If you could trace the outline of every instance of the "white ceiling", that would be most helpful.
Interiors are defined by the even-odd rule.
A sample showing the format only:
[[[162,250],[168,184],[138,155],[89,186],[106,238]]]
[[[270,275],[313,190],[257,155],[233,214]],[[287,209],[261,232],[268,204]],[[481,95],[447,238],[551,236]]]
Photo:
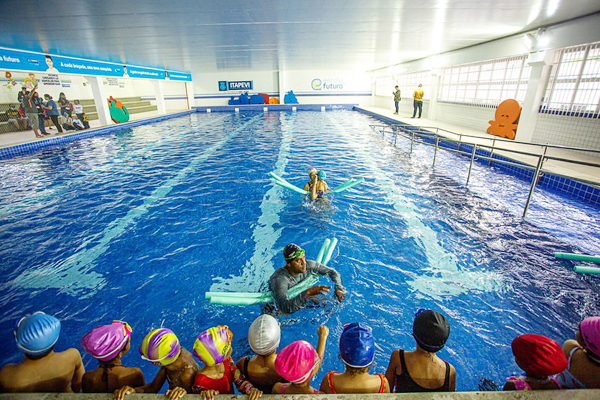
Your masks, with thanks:
[[[0,26],[0,46],[101,60],[196,72],[211,72],[227,70],[262,70],[349,69],[369,70],[464,47],[600,11],[599,0],[307,0],[231,0],[121,0],[117,1],[69,0],[56,1],[2,0],[3,20]]]

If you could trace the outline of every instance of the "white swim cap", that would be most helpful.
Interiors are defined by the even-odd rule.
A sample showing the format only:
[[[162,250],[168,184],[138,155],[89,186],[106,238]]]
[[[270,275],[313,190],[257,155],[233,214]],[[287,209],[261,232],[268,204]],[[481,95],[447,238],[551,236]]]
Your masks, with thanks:
[[[314,168],[309,168],[308,173],[309,175],[314,172],[315,173],[317,173],[317,170]]]
[[[266,314],[261,314],[250,326],[248,334],[248,339],[251,349],[256,353],[263,356],[271,354],[278,348],[280,341],[280,327],[278,321],[270,315]]]

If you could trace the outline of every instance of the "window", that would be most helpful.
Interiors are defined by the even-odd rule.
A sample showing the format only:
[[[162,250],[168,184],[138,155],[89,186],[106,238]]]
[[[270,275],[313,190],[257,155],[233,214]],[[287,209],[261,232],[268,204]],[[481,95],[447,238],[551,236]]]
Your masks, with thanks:
[[[555,114],[588,117],[598,115],[600,106],[600,43],[566,48],[557,52],[542,105],[542,112]]]
[[[428,100],[430,97],[430,93],[431,71],[427,70],[428,71],[422,71],[398,75],[395,85],[398,85],[403,99],[407,99],[412,100],[415,89],[417,89],[419,84],[423,85],[422,89],[424,92],[423,100]]]
[[[522,103],[524,99],[531,68],[526,63],[526,55],[475,63],[460,65],[443,69],[438,97],[438,101],[489,107],[495,107],[504,100],[513,98]]]

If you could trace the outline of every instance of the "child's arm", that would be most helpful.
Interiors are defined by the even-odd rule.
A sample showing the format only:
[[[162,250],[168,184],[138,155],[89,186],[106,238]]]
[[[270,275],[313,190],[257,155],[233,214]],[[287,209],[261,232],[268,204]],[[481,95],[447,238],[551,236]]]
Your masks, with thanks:
[[[233,379],[234,383],[239,391],[249,395],[249,399],[252,400],[256,399],[262,396],[262,391],[257,389],[248,381],[244,377],[238,369],[233,361],[234,360],[230,357],[227,362],[228,362]]]
[[[314,368],[312,377],[317,373],[321,366],[322,365],[327,338],[329,333],[329,329],[324,325],[322,325],[318,328],[317,332],[319,336],[319,340],[316,351],[319,356],[320,360],[319,365]]]

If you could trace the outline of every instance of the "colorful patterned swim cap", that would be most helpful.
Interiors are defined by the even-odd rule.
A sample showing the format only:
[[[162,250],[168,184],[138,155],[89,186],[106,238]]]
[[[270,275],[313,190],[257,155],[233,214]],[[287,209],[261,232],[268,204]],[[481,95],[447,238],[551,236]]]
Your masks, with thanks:
[[[58,319],[42,312],[37,312],[23,318],[18,322],[14,333],[17,347],[26,354],[33,356],[40,355],[50,350],[58,340],[61,328],[61,324]]]
[[[161,328],[152,331],[145,337],[139,349],[142,358],[155,364],[159,364],[163,366],[167,366],[177,360],[181,352],[181,349],[179,341],[174,333],[169,329],[165,328]]]
[[[200,360],[208,366],[216,365],[224,361],[231,348],[232,334],[228,327],[219,325],[219,326],[210,328],[200,334],[195,341],[193,351],[194,356]]]
[[[131,336],[132,330],[130,326],[125,321],[113,321],[111,325],[98,326],[84,336],[81,342],[82,347],[91,355],[98,360],[106,362],[111,360],[118,356],[121,351],[125,348]]]

